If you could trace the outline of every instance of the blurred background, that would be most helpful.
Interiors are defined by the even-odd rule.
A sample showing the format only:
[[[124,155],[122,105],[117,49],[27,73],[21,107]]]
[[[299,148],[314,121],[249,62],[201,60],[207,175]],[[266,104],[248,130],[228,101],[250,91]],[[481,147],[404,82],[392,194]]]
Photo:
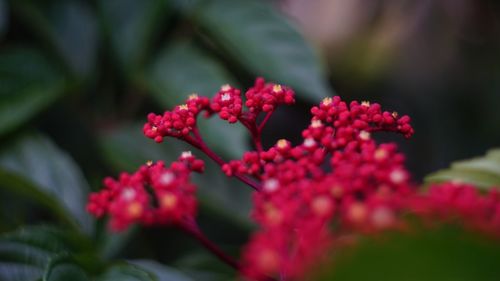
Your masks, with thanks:
[[[163,280],[230,280],[236,274],[211,257],[192,240],[172,229],[135,229],[119,235],[107,233],[104,222],[96,223],[83,211],[88,191],[100,189],[102,177],[133,170],[148,160],[172,160],[188,147],[170,138],[160,145],[142,136],[141,127],[149,111],[159,113],[180,103],[193,92],[211,96],[222,85],[228,83],[244,89],[252,85],[256,76],[294,87],[298,100],[297,106],[279,109],[265,131],[265,147],[282,137],[299,143],[301,130],[309,123],[309,108],[326,96],[337,95],[348,101],[355,99],[381,103],[385,109],[412,116],[416,134],[410,141],[389,134],[381,139],[399,142],[415,181],[436,170],[447,167],[452,161],[483,154],[490,148],[500,145],[500,5],[497,1],[453,0],[392,1],[328,0],[105,0],[0,0],[0,232],[9,235],[21,227],[43,224],[70,229],[84,235],[100,262],[127,259],[152,270],[160,268],[178,279]],[[196,178],[201,200],[200,223],[207,234],[235,256],[254,227],[249,219],[250,191],[233,180],[226,180],[215,166],[209,165],[206,174]],[[200,120],[207,142],[226,159],[236,159],[250,146],[248,136],[242,128],[211,120]],[[27,251],[15,259],[0,261],[0,280],[36,280],[53,256],[49,254],[35,266],[25,264]],[[10,244],[7,258],[15,252]],[[47,230],[34,227],[31,232]]]

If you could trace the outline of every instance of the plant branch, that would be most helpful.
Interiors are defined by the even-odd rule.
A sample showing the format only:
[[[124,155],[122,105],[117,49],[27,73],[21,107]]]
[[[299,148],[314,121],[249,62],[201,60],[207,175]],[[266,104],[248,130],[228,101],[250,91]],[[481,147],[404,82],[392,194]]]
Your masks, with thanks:
[[[215,244],[209,239],[205,236],[196,223],[193,219],[186,219],[181,226],[182,230],[183,230],[190,235],[200,242],[203,246],[216,256],[222,261],[237,270],[241,269],[238,262],[231,257],[225,253]]]
[[[184,140],[190,144],[197,148],[204,153],[221,167],[227,163],[223,159],[206,145],[201,136],[198,129],[195,126],[192,131],[193,132],[194,138],[190,136],[185,137]],[[261,185],[250,178],[243,175],[239,173],[235,173],[234,176],[241,181],[251,187],[257,191],[261,190]]]

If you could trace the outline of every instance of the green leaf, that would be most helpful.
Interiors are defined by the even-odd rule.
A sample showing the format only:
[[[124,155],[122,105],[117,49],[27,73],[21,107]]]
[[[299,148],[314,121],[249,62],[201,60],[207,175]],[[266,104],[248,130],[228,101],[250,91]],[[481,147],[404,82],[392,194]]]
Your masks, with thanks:
[[[151,64],[145,78],[153,96],[162,106],[169,107],[183,103],[191,93],[198,93],[210,97],[218,91],[223,84],[234,84],[234,80],[224,68],[224,67],[202,50],[190,43],[182,41],[178,42],[166,47]]]
[[[475,185],[479,188],[488,189],[494,187],[500,187],[500,149],[494,149],[489,151],[485,156],[454,162],[449,169],[442,170],[431,174],[425,178],[425,182],[429,183],[449,181],[469,183]]]
[[[34,116],[49,105],[61,95],[65,87],[65,82],[61,72],[47,61],[44,57],[35,50],[18,48],[5,50],[0,55],[0,121],[0,135],[4,134],[16,128]]]
[[[160,160],[164,160],[167,164],[177,159],[183,150],[193,150],[190,146],[175,139],[166,139],[164,143],[158,144],[146,138],[143,134],[140,126],[131,126],[117,129],[113,131],[108,131],[101,139],[103,154],[108,162],[119,170],[129,171],[134,171],[149,160],[155,161]],[[197,151],[192,151],[196,156],[205,160],[206,166],[206,170],[202,175],[194,174],[193,178],[198,187],[198,196],[204,206],[215,211],[243,227],[248,227],[249,223],[249,218],[248,216],[251,205],[250,198],[251,189],[233,178],[227,178],[222,172],[220,168],[209,159],[205,158],[201,152]]]
[[[0,39],[3,38],[4,33],[5,35],[6,30],[8,27],[9,16],[8,11],[8,3],[4,0],[0,0]]]
[[[102,228],[98,229],[99,236],[99,247],[101,256],[105,259],[110,259],[115,257],[119,255],[126,245],[134,238],[140,228],[136,225],[132,226],[127,229],[123,231],[118,233],[110,231],[107,225],[103,225]]]
[[[425,280],[432,281],[492,281],[497,280],[500,275],[500,243],[494,240],[490,240],[480,235],[465,232],[458,228],[449,226],[438,229],[427,229],[404,234],[400,233],[385,234],[380,237],[362,239],[351,249],[337,249],[335,258],[330,266],[325,266],[325,272],[321,277],[316,279],[312,278],[307,280],[349,281],[353,280],[373,280],[394,281],[398,280],[415,281]]]
[[[0,280],[5,281],[37,281],[43,273],[43,269],[34,266],[22,264],[10,263],[0,263]]]
[[[214,39],[232,59],[236,60],[254,74],[290,86],[295,89],[300,97],[308,101],[316,102],[327,96],[332,96],[332,91],[326,83],[324,74],[319,64],[319,60],[313,50],[302,37],[272,5],[259,0],[209,0],[200,2],[190,13],[199,26],[208,33],[210,37]]]
[[[160,0],[145,0],[141,1],[129,0],[108,0],[104,1],[98,1],[100,12],[108,34],[113,52],[117,57],[119,61],[128,71],[132,71],[143,62],[154,37],[153,36],[158,30],[159,24],[162,20],[163,22],[168,15],[168,11],[166,1]]]
[[[9,147],[5,147],[0,153],[0,185],[11,190],[23,193],[36,199],[41,203],[55,211],[61,218],[65,218],[70,223],[79,226],[88,233],[92,230],[92,221],[86,212],[85,208],[89,187],[77,165],[70,157],[44,136],[33,134],[24,137]]]
[[[3,234],[0,237],[0,280],[9,281],[17,281],[38,280],[42,275],[43,269],[49,263],[50,259],[62,253],[88,251],[92,248],[89,241],[77,233],[70,232],[55,228],[46,226],[35,226],[33,227],[26,227],[14,232]]]
[[[97,279],[97,281],[158,281],[158,279],[148,272],[136,266],[125,264],[121,265],[116,265],[110,268],[110,269]]]
[[[87,274],[73,258],[67,256],[55,257],[57,258],[52,259],[48,265],[43,277],[43,281],[89,281],[90,279]]]
[[[97,56],[98,39],[99,39],[97,19],[94,13],[86,1],[67,0],[65,1],[50,1],[42,3],[37,1],[16,1],[13,3],[22,20],[32,29],[34,33],[44,39],[51,47],[58,57],[62,59],[71,71],[81,77],[87,78],[94,70]]]
[[[211,281],[234,280],[236,272],[231,268],[230,268],[225,264],[221,263],[216,257],[205,251],[195,251],[197,252],[192,252],[183,257],[176,262],[175,266],[184,272],[193,279],[199,281]]]
[[[150,67],[144,79],[153,97],[166,109],[182,103],[186,100],[191,93],[197,93],[210,97],[218,91],[222,85],[229,83],[235,85],[234,81],[222,66],[217,61],[210,57],[201,50],[186,42],[178,42],[163,50],[163,51]],[[225,121],[219,120],[216,116],[210,120],[199,126],[206,138],[207,143],[215,147],[216,151],[232,158],[239,158],[246,149],[247,145],[246,133],[242,127],[238,125],[230,125]],[[221,139],[226,141],[221,143]]]
[[[158,281],[191,281],[193,280],[180,271],[157,262],[152,260],[129,260],[128,262],[137,266],[141,268],[155,276]]]

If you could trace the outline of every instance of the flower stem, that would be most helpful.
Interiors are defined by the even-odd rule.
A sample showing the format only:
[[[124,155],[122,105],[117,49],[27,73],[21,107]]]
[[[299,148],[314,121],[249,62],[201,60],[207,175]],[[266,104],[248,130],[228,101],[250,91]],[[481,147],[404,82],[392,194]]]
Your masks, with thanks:
[[[193,219],[186,219],[181,226],[182,230],[183,230],[190,235],[200,242],[203,246],[216,256],[222,261],[237,270],[241,269],[238,262],[228,255],[221,250],[221,249],[205,236],[196,223]]]
[[[197,128],[195,127],[192,132],[193,132],[194,138],[189,136],[184,138],[185,141],[202,151],[204,153],[221,167],[227,163],[223,159],[207,146],[203,140]],[[259,183],[255,181],[250,178],[235,172],[234,176],[241,181],[251,187],[257,191],[261,191],[261,187]]]
[[[269,111],[271,112],[268,112],[264,118],[260,123],[258,126],[258,130],[259,136],[267,122],[270,118],[274,111]]]

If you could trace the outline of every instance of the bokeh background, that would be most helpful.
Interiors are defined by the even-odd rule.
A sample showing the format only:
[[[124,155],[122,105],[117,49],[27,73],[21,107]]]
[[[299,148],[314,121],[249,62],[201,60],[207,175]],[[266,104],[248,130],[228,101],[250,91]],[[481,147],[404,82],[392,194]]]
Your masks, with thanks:
[[[102,263],[126,259],[153,270],[164,270],[171,280],[231,280],[236,274],[217,261],[190,239],[173,229],[133,229],[123,234],[109,234],[103,222],[96,223],[83,211],[88,191],[100,189],[102,177],[134,169],[148,160],[172,160],[188,147],[171,139],[160,145],[142,136],[141,127],[148,112],[160,112],[182,102],[192,92],[211,96],[223,84],[229,83],[246,90],[258,76],[293,87],[297,92],[298,105],[280,109],[269,123],[264,135],[266,147],[282,137],[299,142],[301,130],[309,123],[309,107],[326,96],[339,95],[346,100],[367,100],[381,103],[383,108],[412,116],[416,134],[410,141],[388,135],[382,139],[399,142],[407,157],[408,167],[417,183],[430,173],[446,167],[453,161],[483,154],[490,148],[500,145],[500,5],[497,1],[453,0],[392,1],[330,0],[102,0],[0,0],[0,231],[5,236],[24,227],[47,234],[33,225],[43,224],[83,233],[91,246],[79,250],[89,252],[91,247]],[[200,222],[207,235],[236,256],[254,226],[249,219],[250,191],[233,180],[226,180],[216,167],[209,165],[207,174],[196,178],[201,200]],[[226,159],[238,158],[251,145],[243,128],[211,120],[200,120],[207,142]],[[25,254],[16,259],[0,261],[0,280],[36,280],[52,257],[48,255],[35,266],[24,264]],[[12,256],[12,252],[5,252],[0,243],[0,253]]]

